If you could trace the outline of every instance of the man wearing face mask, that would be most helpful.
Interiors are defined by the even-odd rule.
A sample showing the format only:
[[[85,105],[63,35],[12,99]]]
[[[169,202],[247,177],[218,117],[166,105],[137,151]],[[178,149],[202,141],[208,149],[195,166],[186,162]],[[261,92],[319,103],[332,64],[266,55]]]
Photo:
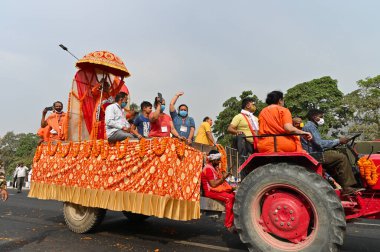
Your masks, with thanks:
[[[63,110],[63,103],[59,101],[55,101],[52,107],[47,107],[43,110],[42,114],[41,123],[41,127],[37,134],[45,141],[61,141],[65,140],[67,132],[65,132],[66,118],[67,120],[66,114]],[[45,118],[48,111],[52,111],[52,112],[46,120]]]
[[[229,133],[235,135],[234,144],[238,151],[239,155],[239,165],[242,165],[249,156],[249,155],[253,153],[257,143],[257,139],[252,137],[257,135],[259,128],[258,118],[252,114],[256,111],[255,100],[249,97],[242,100],[242,108],[241,112],[234,117],[229,126],[227,130]]]
[[[130,125],[126,117],[126,113],[124,109],[126,107],[128,99],[128,95],[123,92],[119,92],[115,98],[115,102],[107,107],[105,112],[106,134],[109,142],[113,142],[125,140],[127,137],[131,138],[134,136],[130,132]]]
[[[186,139],[182,137],[181,137],[174,127],[173,122],[170,116],[165,113],[164,114],[165,108],[165,103],[166,105],[165,99],[158,97],[156,97],[154,103],[155,111],[150,114],[149,116],[149,120],[151,124],[151,129],[149,135],[149,137],[170,137],[170,133],[171,134],[175,137],[182,139]]]
[[[193,118],[188,116],[188,106],[184,104],[180,105],[178,108],[178,114],[175,108],[175,104],[179,97],[183,95],[185,93],[181,92],[178,92],[172,99],[170,105],[170,114],[173,121],[174,126],[179,135],[185,138],[186,138],[188,143],[192,143],[194,135],[195,127],[195,123]]]
[[[339,144],[345,144],[348,142],[346,137],[341,137],[338,139],[332,140],[328,140],[322,139],[319,131],[318,127],[324,125],[323,111],[316,109],[310,109],[307,115],[308,120],[304,127],[303,126],[303,131],[311,133],[313,137],[309,144],[302,138],[302,147],[310,153],[317,152],[323,152],[324,156],[323,168],[342,186],[342,195],[348,195],[363,190],[362,188],[356,188],[354,187],[357,183],[347,156],[342,153],[338,152],[334,150],[327,150]]]

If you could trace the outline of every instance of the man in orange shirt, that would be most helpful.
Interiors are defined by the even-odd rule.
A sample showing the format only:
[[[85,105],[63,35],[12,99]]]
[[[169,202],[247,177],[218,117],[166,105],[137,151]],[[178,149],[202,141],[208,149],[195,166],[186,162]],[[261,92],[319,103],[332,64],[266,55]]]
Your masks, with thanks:
[[[66,114],[63,110],[63,103],[59,101],[55,101],[52,107],[47,107],[42,111],[41,127],[37,134],[45,141],[61,141],[65,140],[65,134],[68,132],[65,132]],[[54,112],[50,115],[45,119],[47,112],[52,110]]]
[[[272,91],[267,95],[266,102],[269,105],[261,111],[259,117],[259,135],[268,135],[289,134],[293,133],[298,134],[303,134],[307,140],[312,140],[312,135],[308,132],[302,131],[293,126],[292,117],[289,109],[284,107],[284,102],[283,93],[279,91]],[[274,146],[274,137],[269,136],[265,137],[259,138],[258,145],[258,151],[261,152],[304,152],[301,145],[300,140],[297,136],[276,136],[276,146]]]

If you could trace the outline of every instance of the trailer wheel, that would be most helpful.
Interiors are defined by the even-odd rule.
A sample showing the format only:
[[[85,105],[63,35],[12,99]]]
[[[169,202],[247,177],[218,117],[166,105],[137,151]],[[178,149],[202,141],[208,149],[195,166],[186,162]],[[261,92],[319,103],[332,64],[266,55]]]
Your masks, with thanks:
[[[343,244],[346,223],[344,211],[340,200],[331,186],[319,175],[300,166],[286,163],[278,163],[276,164],[268,164],[258,168],[249,174],[242,182],[237,192],[234,207],[235,225],[242,242],[246,244],[250,251],[338,251],[339,246]]]
[[[145,215],[141,214],[134,213],[126,211],[123,211],[124,216],[126,216],[128,220],[130,220],[132,222],[142,222],[146,220],[146,219],[150,217],[150,216]]]
[[[76,233],[86,233],[92,231],[101,223],[104,218],[106,211],[105,209],[88,207],[83,206],[76,204],[65,202],[63,208],[64,218],[66,223],[70,230]]]

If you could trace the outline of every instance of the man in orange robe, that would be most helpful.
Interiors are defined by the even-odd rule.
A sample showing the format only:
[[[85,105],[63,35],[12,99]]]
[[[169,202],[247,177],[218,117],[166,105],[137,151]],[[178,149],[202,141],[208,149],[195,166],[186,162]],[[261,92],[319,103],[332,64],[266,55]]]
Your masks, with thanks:
[[[67,133],[65,129],[67,118],[66,113],[62,111],[63,109],[63,103],[57,100],[52,107],[48,107],[44,109],[42,113],[41,126],[37,134],[45,141],[63,141],[67,138]],[[49,110],[53,110],[53,113],[45,119],[46,115]]]
[[[285,108],[284,105],[283,93],[279,91],[273,91],[267,95],[266,103],[269,105],[259,113],[259,131],[260,135],[268,135],[289,134],[293,133],[298,134],[303,134],[306,139],[310,140],[312,137],[310,133],[300,130],[293,126],[291,113],[290,113],[289,109]],[[302,148],[301,143],[299,137],[295,136],[276,136],[276,146],[277,152],[305,152]],[[258,152],[275,152],[274,143],[274,137],[269,136],[265,137],[259,138],[258,145]]]

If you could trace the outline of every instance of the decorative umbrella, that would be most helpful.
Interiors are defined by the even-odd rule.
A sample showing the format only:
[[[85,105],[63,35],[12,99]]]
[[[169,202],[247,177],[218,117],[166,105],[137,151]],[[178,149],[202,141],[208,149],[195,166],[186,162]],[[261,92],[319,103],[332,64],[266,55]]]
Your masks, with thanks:
[[[86,55],[76,63],[76,66],[81,69],[94,68],[94,66],[105,71],[115,75],[118,76],[124,77],[128,77],[131,75],[130,74],[124,63],[119,57],[112,53],[107,51],[96,51],[90,53]]]

